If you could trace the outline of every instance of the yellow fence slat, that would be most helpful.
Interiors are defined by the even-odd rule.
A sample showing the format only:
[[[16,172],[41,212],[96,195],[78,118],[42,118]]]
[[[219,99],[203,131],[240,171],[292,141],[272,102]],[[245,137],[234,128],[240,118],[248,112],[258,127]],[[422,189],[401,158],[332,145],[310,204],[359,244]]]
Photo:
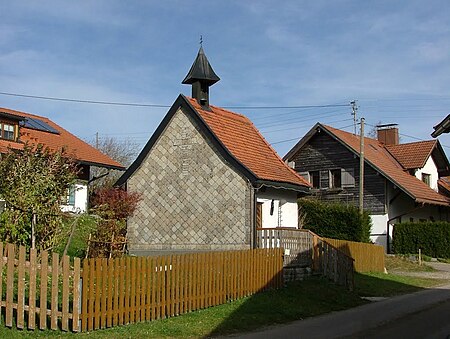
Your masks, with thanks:
[[[7,248],[7,256],[8,254],[7,263],[7,275],[6,298],[6,321],[5,319],[6,326],[11,327],[13,323],[13,308],[14,286],[14,272],[15,250],[14,245],[8,243]]]
[[[63,331],[68,331],[69,329],[69,273],[69,257],[64,255],[62,263],[63,276],[62,283],[63,287],[62,292],[62,321],[61,326]]]
[[[372,244],[326,238],[323,239],[354,259],[354,266],[356,272],[384,272],[385,264],[384,260],[385,256],[384,249],[382,246]]]
[[[19,258],[17,270],[18,272],[17,291],[17,328],[22,329],[24,328],[24,319],[25,297],[25,262],[26,248],[23,246],[19,246]]]
[[[80,307],[79,307],[81,303],[80,286],[80,258],[74,258],[74,265],[73,288],[73,313],[72,322],[73,332],[77,332],[81,330],[79,326]]]
[[[36,249],[30,249],[30,256],[29,260],[30,264],[29,275],[29,294],[28,303],[29,307],[28,318],[28,329],[34,330],[36,326],[35,322],[36,316],[36,284],[37,278],[36,280],[37,274],[37,253]],[[2,252],[1,250],[0,248],[0,252]],[[1,276],[0,279],[1,282]],[[0,292],[1,295],[1,289]],[[0,269],[1,271],[1,266]]]

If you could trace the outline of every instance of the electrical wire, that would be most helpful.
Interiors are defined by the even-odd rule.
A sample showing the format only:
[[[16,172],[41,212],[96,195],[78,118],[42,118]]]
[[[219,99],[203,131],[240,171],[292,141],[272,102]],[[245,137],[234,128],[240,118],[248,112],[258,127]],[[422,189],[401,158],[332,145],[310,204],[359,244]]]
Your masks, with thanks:
[[[124,102],[119,102],[101,101],[95,100],[75,99],[54,97],[42,96],[23,94],[4,92],[0,92],[0,95],[36,99],[56,101],[70,102],[90,104],[112,105],[121,106],[147,107],[166,108],[170,108],[172,105],[154,104],[130,103]],[[349,104],[327,104],[325,105],[309,105],[287,106],[223,106],[223,108],[232,109],[294,109],[315,108],[342,107],[349,106]]]
[[[129,103],[119,102],[98,101],[92,100],[86,100],[76,99],[62,98],[52,97],[40,96],[21,94],[14,93],[0,92],[1,96],[2,95],[27,98],[47,100],[56,101],[71,102],[80,103],[93,104],[110,105],[123,106],[146,107],[167,108],[171,107],[170,105],[150,104]]]

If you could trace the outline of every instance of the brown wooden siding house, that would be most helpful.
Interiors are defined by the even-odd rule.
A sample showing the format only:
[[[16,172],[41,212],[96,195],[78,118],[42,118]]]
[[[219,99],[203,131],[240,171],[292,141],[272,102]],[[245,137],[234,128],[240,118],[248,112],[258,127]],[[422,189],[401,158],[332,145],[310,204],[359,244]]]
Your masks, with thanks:
[[[219,80],[210,65],[201,47],[197,57],[183,83],[192,85],[192,99],[180,94],[136,160],[118,181],[116,185],[125,187],[130,191],[142,193],[143,198],[136,212],[127,222],[130,254],[138,254],[208,250],[240,249],[253,247],[258,214],[260,223],[264,219],[270,220],[276,212],[278,223],[269,226],[280,226],[297,227],[297,197],[309,191],[309,183],[287,166],[266,141],[247,117],[209,104],[209,87]],[[264,205],[273,206],[265,210]]]
[[[449,174],[450,164],[438,140],[399,144],[398,131],[396,127],[379,129],[378,139],[364,138],[365,163],[364,168],[364,208],[370,212],[372,220],[371,240],[388,248],[394,224],[403,221],[442,220],[450,220],[450,199],[438,190],[438,179]],[[359,206],[359,164],[360,136],[318,123],[284,156],[284,160],[295,163],[295,170],[313,185],[312,194],[325,201],[338,201]]]

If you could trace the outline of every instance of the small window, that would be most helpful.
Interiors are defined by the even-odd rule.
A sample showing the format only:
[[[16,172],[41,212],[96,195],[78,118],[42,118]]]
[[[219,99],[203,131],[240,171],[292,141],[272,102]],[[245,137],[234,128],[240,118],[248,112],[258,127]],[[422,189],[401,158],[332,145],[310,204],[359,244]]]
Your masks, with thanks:
[[[422,173],[422,181],[429,186],[431,186],[431,176],[430,174]]]
[[[334,170],[330,170],[330,188],[341,188],[342,186],[341,173],[341,169],[332,169]]]
[[[67,201],[67,205],[74,206],[75,204],[75,186],[71,186],[68,191]]]
[[[2,123],[1,126],[1,137],[4,139],[10,140],[14,140],[15,138],[15,126],[11,124],[6,123]]]
[[[320,176],[319,171],[310,171],[309,174],[310,180],[311,185],[312,183],[313,188],[320,188]]]

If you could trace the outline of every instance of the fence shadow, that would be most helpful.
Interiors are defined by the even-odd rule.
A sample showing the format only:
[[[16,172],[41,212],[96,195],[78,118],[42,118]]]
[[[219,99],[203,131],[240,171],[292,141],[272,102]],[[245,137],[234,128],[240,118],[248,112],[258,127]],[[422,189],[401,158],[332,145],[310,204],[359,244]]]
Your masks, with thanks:
[[[203,338],[212,338],[227,335],[236,335],[254,331],[259,332],[274,326],[302,320],[306,318],[359,306],[373,302],[361,297],[390,297],[396,295],[416,292],[425,289],[420,287],[361,273],[355,273],[355,291],[350,291],[344,287],[335,285],[328,278],[317,276],[310,276],[301,281],[291,282],[281,289],[258,293],[246,299],[239,307]],[[265,335],[261,333],[261,338]]]

